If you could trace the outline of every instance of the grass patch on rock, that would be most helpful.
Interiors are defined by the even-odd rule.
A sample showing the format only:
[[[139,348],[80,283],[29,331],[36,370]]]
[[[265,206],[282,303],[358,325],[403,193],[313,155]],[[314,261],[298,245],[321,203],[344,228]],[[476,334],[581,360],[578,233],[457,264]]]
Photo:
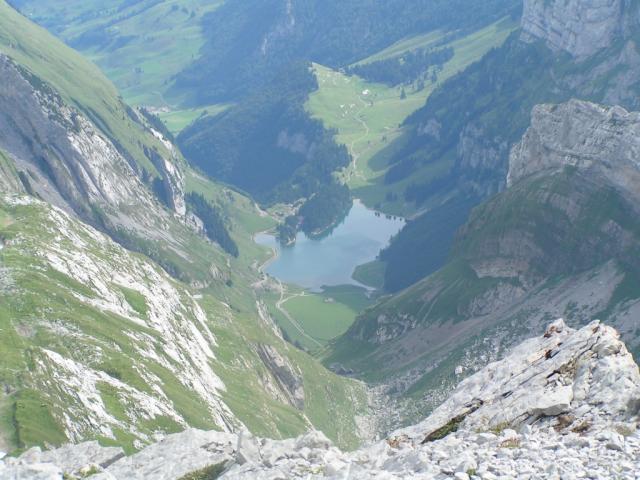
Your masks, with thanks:
[[[188,474],[180,478],[179,480],[214,480],[218,478],[223,472],[225,468],[225,463],[220,463],[222,464],[213,465],[194,472]]]

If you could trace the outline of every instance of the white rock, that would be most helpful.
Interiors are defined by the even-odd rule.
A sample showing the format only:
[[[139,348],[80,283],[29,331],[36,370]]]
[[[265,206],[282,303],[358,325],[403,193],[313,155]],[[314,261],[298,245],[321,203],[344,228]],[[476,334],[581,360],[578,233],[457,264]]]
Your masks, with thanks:
[[[321,432],[317,431],[312,431],[302,436],[296,441],[295,448],[298,449],[305,447],[313,449],[327,449],[333,446],[332,442]]]
[[[505,429],[500,435],[502,439],[516,439],[520,436],[515,430],[511,429]]]
[[[344,462],[339,460],[335,460],[326,464],[325,471],[325,475],[330,476],[337,475],[343,472],[347,469],[347,464]]]
[[[533,429],[531,425],[526,424],[522,425],[522,426],[520,430],[520,434],[525,436],[529,436],[533,434]]]
[[[624,29],[624,0],[525,0],[522,22],[523,40],[530,40],[540,39],[546,42],[549,47],[555,50],[563,50],[574,56],[583,58],[593,54],[609,46],[619,38],[621,33]]]
[[[43,463],[36,463],[34,464],[13,466],[0,471],[0,478],[3,480],[63,480],[63,473],[61,469],[55,465]]]
[[[624,449],[625,441],[623,436],[615,432],[609,431],[605,431],[598,434],[597,439],[601,442],[605,443],[606,448],[613,450],[623,451]]]
[[[236,456],[236,461],[241,465],[248,462],[259,463],[261,459],[260,447],[254,436],[246,430],[244,430],[239,434],[238,438]]]
[[[555,416],[570,410],[573,397],[573,388],[570,386],[559,386],[549,390],[544,396],[539,398],[532,402],[531,411],[533,413],[540,416]]]
[[[462,427],[469,430],[484,430],[504,424],[517,428],[543,417],[569,412],[588,406],[589,411],[621,421],[635,413],[629,405],[640,405],[640,372],[632,357],[618,338],[618,332],[596,321],[578,331],[566,327],[561,320],[551,325],[544,336],[526,341],[515,349],[503,360],[491,364],[462,382],[446,402],[424,421],[416,426],[394,432],[394,437],[405,435],[416,443],[421,443],[426,436],[457,418],[463,419]]]
[[[232,463],[238,436],[220,432],[205,432],[194,429],[190,429],[181,433],[169,435],[160,442],[152,445],[132,456],[119,460],[105,470],[118,479],[145,480],[149,479],[158,480],[174,480],[192,472],[215,465]]]
[[[455,472],[465,472],[465,473],[471,470],[476,470],[478,466],[476,461],[473,459],[468,459],[463,461],[456,467]]]
[[[492,433],[484,432],[479,434],[476,437],[476,443],[480,444],[480,445],[496,441],[498,437]]]

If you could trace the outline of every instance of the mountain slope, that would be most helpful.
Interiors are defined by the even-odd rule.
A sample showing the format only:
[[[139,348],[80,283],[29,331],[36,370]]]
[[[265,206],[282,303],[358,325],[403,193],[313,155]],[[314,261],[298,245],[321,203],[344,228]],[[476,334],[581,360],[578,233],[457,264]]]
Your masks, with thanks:
[[[152,256],[174,275],[189,281],[210,282],[212,277],[209,267],[212,262],[223,263],[222,255],[201,242],[198,235],[183,222],[186,211],[184,196],[184,161],[177,150],[139,114],[122,102],[116,90],[94,65],[19,14],[3,1],[0,5],[0,57],[5,87],[0,94],[0,146],[15,165],[26,190],[70,212],[106,232],[128,247]]]
[[[145,168],[151,173],[155,172],[155,168],[145,154],[143,147],[163,149],[162,143],[147,133],[129,117],[126,105],[122,102],[116,89],[95,65],[91,64],[81,55],[54,38],[43,29],[28,21],[3,0],[0,4],[0,51],[14,60],[50,86],[71,106],[76,108],[106,134],[118,139],[122,144],[122,148],[134,159],[139,168]]]
[[[419,0],[410,4],[399,1],[379,3],[360,0],[348,3],[335,1],[323,2],[312,0],[270,0],[266,2],[253,0],[249,2],[229,2],[204,18],[203,26],[207,40],[200,57],[177,78],[177,87],[193,89],[195,103],[206,104],[237,97],[247,91],[270,83],[286,65],[300,61],[315,62],[335,68],[348,66],[406,37],[440,28],[451,31],[476,27],[492,23],[518,7],[517,3],[510,0],[494,0],[480,4],[462,0],[451,2]]]
[[[316,88],[314,81],[301,81],[292,89],[288,77],[303,78],[307,63],[316,60],[335,67],[346,66],[398,40],[438,28],[459,37],[519,9],[516,0],[495,0],[478,5],[459,0],[460,7],[454,15],[448,2],[421,1],[414,5],[376,5],[366,2],[350,4],[309,1],[221,2],[147,0],[134,2],[114,0],[98,5],[94,2],[33,2],[29,0],[14,0],[14,4],[26,14],[96,61],[130,100],[160,107],[186,108],[172,114],[181,118],[179,129],[194,121],[180,139],[180,146],[192,162],[207,172],[248,191],[264,203],[284,201],[290,203],[319,194],[327,196],[335,187],[332,174],[348,165],[346,151],[332,143],[332,133],[310,119],[302,106],[308,94]],[[237,101],[223,117],[216,115],[224,109],[219,102]],[[344,209],[335,208],[326,216],[334,220],[345,214]]]
[[[315,392],[311,384],[324,385],[334,397],[336,407],[361,395],[361,388],[333,377],[278,337],[273,324],[257,322],[251,302],[224,304],[209,293],[196,293],[171,278],[149,259],[126,251],[111,240],[60,211],[30,197],[14,196],[2,199],[0,222],[2,273],[1,277],[2,365],[3,399],[15,430],[2,428],[2,438],[19,446],[97,438],[105,442],[135,448],[151,440],[157,432],[175,432],[191,426],[231,430],[246,426],[257,432],[276,436],[300,433],[312,423],[327,425],[329,434],[349,444],[355,438],[340,426],[347,415],[329,427],[321,418],[332,411],[323,392]],[[354,402],[351,414],[357,415],[360,399]]]
[[[321,122],[309,118],[304,108],[308,92],[318,88],[315,78],[304,64],[296,64],[262,90],[217,116],[200,120],[185,129],[178,137],[178,143],[185,154],[193,164],[210,175],[237,186],[248,192],[262,203],[288,202],[293,203],[302,198],[307,198],[334,182],[333,172],[350,164],[346,148],[334,144],[331,132],[324,128]]]
[[[386,178],[387,187],[418,208],[429,210],[449,201],[453,205],[476,198],[480,200],[502,190],[505,186],[509,152],[528,127],[531,110],[535,104],[563,102],[575,98],[610,104],[618,104],[630,109],[638,109],[638,72],[640,68],[640,56],[637,45],[637,3],[618,1],[601,4],[583,0],[574,2],[526,0],[520,29],[513,34],[502,47],[489,53],[479,62],[446,82],[430,96],[425,106],[405,122],[410,134],[390,147],[391,157]],[[398,265],[405,264],[420,251],[412,248],[396,259]],[[389,288],[408,287],[407,283],[399,284],[389,277]],[[415,221],[425,226],[430,220],[424,216]],[[420,272],[423,276],[433,273],[433,269],[425,268]],[[391,277],[398,277],[397,270]]]
[[[349,478],[365,480],[374,478],[401,479],[522,477],[571,477],[632,478],[640,466],[640,431],[637,424],[640,412],[640,370],[613,328],[596,321],[577,331],[567,327],[562,320],[556,320],[538,337],[529,339],[509,352],[507,356],[460,383],[453,394],[431,415],[412,427],[397,431],[385,439],[349,454],[336,449],[321,433],[312,432],[296,439],[279,441],[193,430],[170,436],[130,457],[122,458],[122,452],[87,443],[44,452],[36,449],[0,464],[0,473],[17,476],[45,470],[58,475],[77,475],[90,468],[103,477],[119,479],[135,478],[161,480],[213,477],[230,480],[265,478],[326,479]]]
[[[29,22],[3,1],[0,5],[0,52],[3,56],[3,74],[8,83],[2,97],[4,118],[3,143],[7,152],[40,168],[43,178],[48,176],[75,210],[89,205],[80,205],[77,199],[69,199],[70,192],[62,191],[70,184],[74,184],[71,189],[83,190],[92,202],[114,205],[118,202],[132,203],[133,199],[124,194],[121,199],[114,178],[108,178],[110,171],[117,176],[129,170],[122,188],[137,189],[141,179],[150,187],[156,178],[163,185],[165,200],[178,214],[184,214],[180,175],[181,159],[177,153],[157,132],[153,132],[140,116],[123,103],[115,88],[98,69],[77,53],[53,38],[44,30]],[[68,165],[60,165],[69,157],[79,154],[106,157],[84,166],[84,173],[72,172]],[[39,151],[27,140],[37,132],[38,136],[56,145]],[[74,138],[65,139],[58,129],[74,132]],[[103,172],[97,172],[97,164],[101,164]],[[150,202],[141,197],[140,202]],[[78,212],[86,217],[88,212]]]
[[[464,14],[454,14],[450,2],[422,2],[389,4],[300,1],[273,0],[268,2],[228,2],[205,18],[204,28],[209,37],[200,58],[176,78],[177,89],[193,91],[192,106],[234,100],[234,105],[218,116],[198,119],[179,135],[178,143],[189,160],[208,173],[248,191],[264,204],[312,201],[313,196],[328,197],[344,179],[337,174],[350,165],[349,153],[356,157],[357,153],[335,143],[335,122],[318,122],[325,119],[309,108],[311,94],[318,91],[318,81],[310,71],[314,62],[338,69],[370,55],[405,37],[439,29],[445,41],[448,35],[462,38],[518,10],[517,3],[509,0],[485,2],[481,5],[460,0],[458,5]],[[469,47],[454,64],[460,68],[481,55],[478,48],[475,56]],[[325,217],[334,221],[345,215],[345,209],[335,203]],[[343,102],[332,98],[330,108],[337,109]],[[402,121],[410,111],[398,115],[395,122]],[[368,103],[362,98],[348,103]]]
[[[0,1],[0,68],[4,82],[0,94],[0,293],[0,383],[0,449],[6,451],[37,445],[94,439],[132,451],[153,440],[156,434],[179,431],[189,426],[227,430],[246,428],[259,434],[280,437],[300,434],[314,426],[345,446],[355,446],[367,428],[358,418],[368,408],[364,384],[334,376],[309,356],[286,344],[252,286],[262,278],[256,263],[267,254],[252,242],[253,235],[271,224],[247,197],[214,183],[188,169],[176,148],[154,126],[152,117],[128,108],[96,67]],[[222,229],[240,248],[231,255],[215,242],[215,229]],[[190,199],[186,205],[184,191],[201,195],[196,206]]]
[[[640,170],[635,156],[639,115],[617,107],[608,108],[577,101],[557,106],[539,106],[534,110],[532,124],[521,142],[512,149],[509,188],[476,208],[465,226],[458,232],[449,262],[434,274],[366,311],[335,347],[325,362],[342,364],[375,381],[390,381],[398,391],[419,402],[417,416],[439,401],[455,379],[454,370],[461,372],[490,360],[523,337],[539,330],[550,317],[565,316],[568,322],[579,325],[591,318],[601,318],[615,325],[634,350],[640,342],[634,318],[640,305],[640,265],[637,260],[640,247],[640,217],[637,208],[637,185],[633,180]]]

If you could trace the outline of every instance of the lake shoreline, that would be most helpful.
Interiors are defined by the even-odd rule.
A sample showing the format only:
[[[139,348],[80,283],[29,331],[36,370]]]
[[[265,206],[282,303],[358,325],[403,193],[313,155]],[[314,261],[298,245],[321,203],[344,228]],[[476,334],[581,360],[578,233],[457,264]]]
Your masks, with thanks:
[[[326,237],[318,238],[299,232],[294,244],[290,246],[281,245],[273,228],[254,235],[254,240],[257,244],[270,248],[274,254],[261,265],[261,271],[285,283],[298,286],[309,291],[320,292],[326,287],[332,287],[342,285],[353,285],[371,293],[377,290],[374,286],[367,285],[354,278],[357,267],[375,260],[381,250],[388,245],[392,237],[405,226],[405,219],[390,217],[367,207],[361,200],[356,199],[350,212]]]

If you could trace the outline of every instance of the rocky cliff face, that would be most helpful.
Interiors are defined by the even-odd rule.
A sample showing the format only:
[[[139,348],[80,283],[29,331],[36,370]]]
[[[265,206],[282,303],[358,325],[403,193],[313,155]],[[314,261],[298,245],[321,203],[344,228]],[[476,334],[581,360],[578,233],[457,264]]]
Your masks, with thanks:
[[[0,229],[6,241],[2,263],[11,281],[10,291],[0,291],[0,302],[12,311],[11,317],[25,341],[4,351],[7,356],[0,367],[5,392],[37,391],[63,438],[74,441],[98,435],[115,441],[124,430],[136,442],[148,442],[152,437],[148,425],[158,422],[186,426],[189,422],[180,396],[187,392],[198,400],[203,418],[222,429],[229,429],[241,424],[221,398],[226,387],[213,367],[217,342],[207,313],[186,289],[149,260],[132,254],[103,235],[60,210],[27,196],[0,197],[0,218],[9,219]],[[30,348],[31,366],[27,375],[25,363],[8,361],[12,351],[21,355],[25,348]],[[17,307],[33,294],[37,296],[25,309]],[[45,272],[46,281],[40,284],[35,271]],[[57,288],[61,304],[50,295]],[[30,420],[25,418],[22,427],[16,416],[18,432]],[[41,335],[49,335],[50,341],[39,343]],[[0,431],[0,439],[7,433],[4,427]],[[8,336],[12,329],[5,324]]]
[[[102,104],[106,110],[98,114],[92,107],[67,98],[51,84],[11,57],[0,52],[0,74],[4,80],[0,95],[0,172],[4,173],[0,186],[0,193],[27,193],[58,207],[101,230],[128,248],[151,256],[172,275],[204,286],[218,280],[212,272],[224,264],[213,265],[217,255],[212,249],[192,248],[196,244],[206,243],[202,233],[192,228],[186,218],[184,162],[178,150],[140,115],[123,104],[118,98],[108,97]],[[79,82],[78,88],[85,88],[91,95],[102,95],[104,91]],[[190,271],[184,263],[201,265],[200,272]],[[183,265],[167,259],[177,257]],[[105,111],[110,114],[109,121],[105,120]],[[202,254],[207,258],[193,258]]]
[[[26,193],[24,184],[20,179],[19,174],[15,167],[14,163],[5,152],[0,149],[0,191],[10,193]]]
[[[640,110],[637,79],[640,72],[640,56],[637,43],[640,20],[637,2],[626,0],[526,0],[520,30],[513,35],[498,49],[491,51],[478,62],[450,79],[430,95],[425,106],[408,118],[411,140],[399,146],[391,172],[418,171],[444,159],[450,159],[452,173],[411,186],[409,197],[427,205],[440,201],[456,189],[463,198],[471,193],[484,199],[504,189],[511,147],[518,142],[529,125],[531,110],[536,104],[565,102],[574,97],[600,103],[621,105],[628,110]],[[427,127],[437,125],[436,131]]]
[[[121,214],[127,209],[135,208],[141,211],[158,211],[158,207],[151,194],[139,179],[135,165],[128,161],[112,142],[80,111],[70,106],[44,81],[37,77],[5,55],[0,55],[0,73],[3,79],[3,88],[0,94],[0,145],[13,159],[19,169],[28,173],[33,192],[45,200],[74,212],[86,219],[96,220],[92,205],[108,212],[116,210]],[[173,208],[179,213],[185,214],[182,185],[184,181],[176,165],[156,154],[157,162],[166,181]],[[130,228],[125,219],[119,219],[116,215],[114,219]]]
[[[539,105],[534,108],[531,117],[531,125],[519,143],[514,146],[511,152],[509,165],[508,184],[511,185],[520,179],[532,174],[547,171],[558,171],[565,167],[573,167],[595,178],[601,178],[612,186],[622,191],[631,198],[640,199],[640,114],[636,112],[630,113],[620,106],[609,107],[576,100],[559,105]]]
[[[522,22],[523,40],[542,39],[554,50],[565,51],[576,57],[587,57],[594,54],[600,50],[609,47],[624,35],[630,22],[638,23],[639,19],[635,16],[628,16],[635,2],[628,0],[525,0]]]
[[[461,383],[450,398],[422,423],[396,432],[383,441],[350,453],[340,452],[321,434],[312,432],[296,439],[281,441],[254,438],[246,433],[239,436],[193,430],[170,436],[131,457],[124,457],[121,451],[91,443],[45,452],[34,448],[16,459],[0,460],[0,475],[11,478],[28,475],[46,480],[60,479],[63,474],[85,476],[91,471],[97,480],[141,479],[170,480],[179,478],[264,479],[343,479],[416,479],[455,478],[460,480],[510,478],[525,476],[540,478],[617,478],[633,480],[640,469],[640,371],[614,330],[596,321],[576,332],[559,320],[550,325],[542,336],[527,341],[510,352],[506,358],[490,365]]]

